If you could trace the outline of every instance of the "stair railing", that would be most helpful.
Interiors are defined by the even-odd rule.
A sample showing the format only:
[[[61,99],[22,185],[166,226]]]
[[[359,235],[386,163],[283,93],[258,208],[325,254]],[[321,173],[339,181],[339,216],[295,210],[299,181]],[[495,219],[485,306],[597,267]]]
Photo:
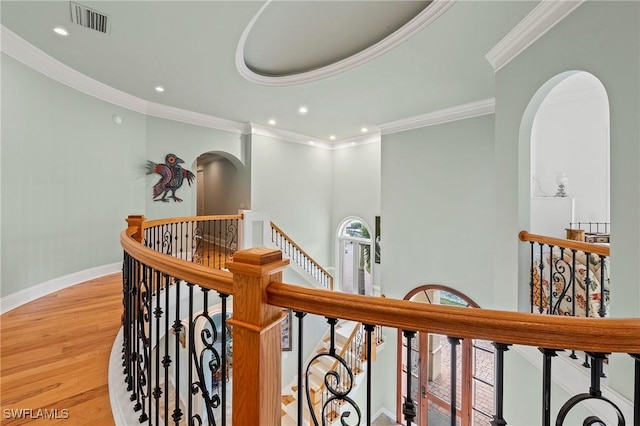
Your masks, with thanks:
[[[159,424],[158,400],[166,397],[167,378],[173,366],[188,362],[187,374],[176,368],[173,378],[177,385],[173,412],[162,415],[178,424],[185,419],[188,424],[229,424],[219,410],[225,410],[225,387],[213,389],[212,376],[226,372],[224,363],[233,362],[232,403],[233,423],[241,425],[272,425],[281,423],[282,308],[294,310],[298,323],[299,336],[304,336],[303,314],[320,315],[337,321],[342,319],[365,324],[367,351],[370,355],[376,325],[402,330],[408,348],[418,332],[447,335],[452,346],[459,344],[461,339],[480,339],[494,342],[497,350],[494,424],[508,424],[504,418],[504,365],[509,363],[508,346],[513,344],[540,347],[544,363],[542,375],[542,426],[551,426],[551,416],[556,416],[555,424],[563,425],[566,417],[576,405],[594,398],[609,406],[618,418],[630,424],[640,424],[640,318],[567,318],[560,316],[455,307],[359,295],[343,294],[337,299],[334,292],[282,283],[282,272],[290,262],[282,258],[282,251],[258,248],[237,251],[227,266],[230,272],[210,268],[154,250],[141,243],[144,218],[129,218],[129,227],[120,237],[124,251],[123,276],[123,362],[125,382],[129,385],[130,398],[142,424]],[[585,383],[585,391],[568,399],[556,414],[551,412],[551,370],[555,354],[561,349],[574,349],[590,353],[594,361],[590,385]],[[605,355],[613,352],[630,354],[635,376],[629,371],[636,397],[629,412],[621,410],[600,387],[600,377]],[[330,388],[331,400],[351,406],[341,409],[343,420],[350,413],[349,424],[370,424],[372,420],[372,357],[368,357],[366,372],[366,404],[362,409],[354,402],[352,390]],[[406,423],[414,421],[416,414],[412,383],[408,380],[404,404],[397,417]],[[219,330],[208,308],[213,297],[223,305]],[[198,335],[193,332],[186,333],[181,319],[186,317],[189,323],[204,322],[210,325]],[[162,340],[157,337],[175,335],[163,351],[152,351]],[[226,339],[227,326],[231,326],[233,338],[232,350],[221,345]],[[226,321],[226,301],[232,294],[233,316]],[[304,404],[303,387],[298,386],[298,404]],[[202,401],[203,410],[194,410],[193,401],[197,398]],[[451,391],[450,406],[457,406],[456,391]],[[306,424],[300,405],[298,425]],[[345,364],[338,374],[353,374]],[[299,361],[297,377],[302,377],[304,365]],[[164,288],[159,297],[153,294],[152,288]],[[406,365],[412,365],[411,351],[407,351]],[[596,424],[598,417],[590,416],[585,422]],[[179,408],[182,397],[185,402],[186,414]],[[167,304],[171,297],[183,303]],[[452,350],[451,366],[457,363]],[[298,361],[303,348],[298,344]],[[628,362],[620,356],[614,362]]]
[[[319,283],[321,287],[330,290],[334,290],[334,279],[332,275],[318,263],[299,246],[288,235],[271,221],[271,241],[293,262],[299,266]]]
[[[610,285],[609,272],[609,261],[610,251],[609,246],[572,240],[555,238],[532,234],[522,230],[519,234],[520,241],[530,242],[530,299],[531,311],[546,314],[591,317],[604,317],[608,315]]]

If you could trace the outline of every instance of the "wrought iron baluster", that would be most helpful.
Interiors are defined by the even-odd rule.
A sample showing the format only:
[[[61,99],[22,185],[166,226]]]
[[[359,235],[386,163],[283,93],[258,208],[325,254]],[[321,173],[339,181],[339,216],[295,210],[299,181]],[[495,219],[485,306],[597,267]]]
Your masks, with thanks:
[[[156,319],[156,341],[152,348],[155,347],[155,385],[153,395],[155,403],[155,424],[160,425],[159,414],[160,409],[159,405],[159,401],[162,394],[162,390],[160,387],[160,337],[161,319],[163,312],[161,305],[162,298],[160,293],[161,287],[161,272],[156,270],[155,271],[155,279],[154,279],[156,290],[155,295],[156,303],[156,307],[154,311],[154,315]],[[166,287],[164,291],[167,291]]]
[[[602,401],[610,405],[616,413],[618,426],[623,426],[626,424],[624,416],[619,407],[607,398],[603,396],[600,387],[600,382],[603,364],[605,358],[607,354],[603,353],[589,353],[589,356],[593,359],[593,363],[591,371],[591,384],[588,393],[584,393],[573,396],[563,405],[559,411],[556,421],[556,426],[562,426],[569,412],[580,402],[593,399]],[[605,424],[598,416],[589,416],[583,422],[584,426]]]
[[[175,380],[175,407],[172,416],[172,418],[177,426],[179,426],[179,424],[183,414],[180,408],[180,336],[182,329],[182,324],[180,318],[180,281],[176,278],[174,282],[175,288],[175,318],[173,326],[173,330],[175,337]]]
[[[327,318],[327,321],[330,326],[330,348],[329,352],[331,355],[335,355],[336,351],[335,344],[335,324],[336,326],[338,320],[335,318]]]
[[[222,305],[221,329],[221,348],[222,352],[221,361],[221,379],[219,387],[221,391],[221,425],[226,426],[226,407],[227,397],[226,393],[227,389],[227,375],[226,371],[227,363],[227,321],[226,317],[227,313],[227,301],[228,295],[220,292],[217,294],[220,296]]]
[[[150,346],[150,342],[145,329],[145,323],[148,323],[149,332],[151,327],[150,308],[151,289],[149,285],[148,278],[146,273],[148,268],[144,265],[140,265],[141,270],[140,277],[139,303],[138,308],[139,312],[138,333],[138,339],[140,342],[141,353],[138,354],[138,369],[139,397],[140,395],[139,408],[141,411],[139,418],[140,424],[150,419],[147,410],[147,398],[150,407],[151,385]]]
[[[605,302],[605,256],[599,254],[600,268],[600,305],[598,313],[601,318],[606,315]]]
[[[539,285],[540,289],[539,304],[539,313],[543,314],[543,300],[545,295],[544,292],[544,288],[543,284],[544,278],[544,269],[543,248],[543,244],[539,243],[540,260],[539,261],[539,274],[540,280],[539,278],[540,283]]]
[[[554,284],[554,271],[552,270],[552,266],[555,262],[554,263],[553,252],[554,246],[549,244],[549,295],[547,311],[548,314],[554,314],[553,310],[554,304],[553,306]]]
[[[403,335],[406,339],[406,345],[407,349],[406,358],[406,392],[405,401],[403,405],[403,414],[407,426],[411,426],[416,416],[416,408],[412,399],[412,378],[411,374],[412,362],[412,346],[411,342],[417,333],[415,331],[403,330]]]
[[[495,398],[494,403],[495,413],[491,422],[491,426],[504,426],[508,424],[504,418],[504,353],[509,350],[509,344],[494,342],[491,344],[496,348],[495,357]]]
[[[136,259],[134,265],[134,294],[133,307],[135,316],[134,321],[133,338],[135,342],[133,373],[133,380],[134,386],[133,393],[131,396],[131,401],[136,401],[134,407],[134,411],[138,411],[141,409],[140,396],[140,383],[138,379],[140,374],[140,367],[139,363],[140,355],[140,345],[139,330],[141,318],[140,315],[140,287],[141,283],[140,278],[140,264]]]
[[[372,336],[375,326],[370,324],[364,324],[364,328],[366,332],[366,352],[367,356],[366,389],[366,396],[367,400],[366,404],[367,416],[366,423],[367,421],[367,426],[371,426],[372,408],[371,403],[372,381]]]
[[[543,426],[551,426],[551,371],[552,357],[557,356],[557,349],[539,348],[543,355],[543,391],[542,412]]]
[[[185,340],[189,340],[185,343],[188,345],[188,358],[187,362],[188,368],[188,391],[187,420],[190,425],[196,423],[193,412],[193,396],[196,391],[197,393],[197,387],[194,393],[193,382],[193,375],[192,360],[194,355],[193,353],[194,345],[192,340],[193,338],[193,334],[191,330],[193,326],[194,296],[193,292],[194,290],[194,284],[190,282],[186,282],[189,294],[188,311],[189,330],[188,337],[185,331]]]
[[[166,274],[163,275],[165,286],[165,309],[167,313],[165,317],[165,336],[164,355],[162,363],[164,368],[165,394],[164,395],[164,420],[165,424],[169,424],[169,416],[168,412],[169,408],[169,369],[172,362],[169,352],[169,344],[170,316],[169,314],[170,310],[170,294],[169,290],[171,278]]]
[[[450,377],[451,385],[450,416],[451,426],[456,426],[457,412],[457,394],[456,396],[457,388],[457,347],[460,343],[461,338],[453,337],[447,337],[451,347],[451,366],[450,371],[451,375]]]
[[[530,313],[533,313],[534,301],[534,270],[535,266],[534,257],[534,243],[532,240],[530,243]]]
[[[302,392],[303,386],[303,363],[304,365],[303,356],[303,335],[304,337],[303,319],[306,315],[306,313],[297,311],[296,310],[295,315],[298,319],[298,348],[297,355],[298,367],[298,371],[297,408],[297,424],[302,426],[303,422],[303,396]]]

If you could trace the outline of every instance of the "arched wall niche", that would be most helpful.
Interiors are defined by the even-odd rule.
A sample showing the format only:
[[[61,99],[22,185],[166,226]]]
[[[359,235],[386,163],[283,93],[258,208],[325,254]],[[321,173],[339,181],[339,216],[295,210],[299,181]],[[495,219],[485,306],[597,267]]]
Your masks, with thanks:
[[[610,222],[610,116],[608,95],[605,86],[596,75],[583,70],[570,70],[556,75],[544,82],[532,96],[523,114],[520,125],[519,186],[520,221],[529,232],[559,238],[566,238],[566,230],[572,222]],[[529,259],[521,249],[519,265],[521,281],[519,288],[520,309],[528,309],[524,302],[529,299],[528,279],[521,278],[528,275]],[[566,197],[557,196],[561,193],[556,177],[564,172],[568,180],[565,189]]]

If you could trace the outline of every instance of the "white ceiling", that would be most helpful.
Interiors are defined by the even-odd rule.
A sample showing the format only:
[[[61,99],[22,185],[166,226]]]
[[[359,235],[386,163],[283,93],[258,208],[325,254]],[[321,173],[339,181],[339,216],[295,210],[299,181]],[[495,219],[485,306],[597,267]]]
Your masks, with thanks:
[[[283,73],[317,67],[354,51],[354,45],[362,46],[420,11],[426,2],[326,1],[277,1],[271,4],[257,1],[80,1],[85,5],[109,15],[110,33],[105,35],[71,23],[69,1],[1,1],[1,23],[22,38],[68,66],[104,84],[147,101],[244,123],[253,123],[269,127],[269,118],[277,121],[275,128],[306,135],[313,139],[327,141],[330,134],[341,140],[361,135],[360,128],[365,127],[372,131],[382,124],[488,98],[494,97],[494,71],[484,56],[536,5],[538,1],[505,1],[461,0],[454,2],[433,22],[391,49],[348,70],[309,82],[282,86],[271,86],[250,81],[237,70],[236,54],[245,30],[249,29],[244,57],[257,68],[273,73]],[[331,15],[349,17],[347,25],[331,25]],[[51,29],[61,25],[69,31],[69,37],[57,36]],[[303,104],[310,111],[301,116],[297,110]],[[264,6],[264,10],[251,29],[252,20]],[[315,58],[315,46],[322,46],[323,52]],[[157,85],[165,86],[165,93],[154,92]],[[314,29],[303,37],[298,34],[305,29]]]

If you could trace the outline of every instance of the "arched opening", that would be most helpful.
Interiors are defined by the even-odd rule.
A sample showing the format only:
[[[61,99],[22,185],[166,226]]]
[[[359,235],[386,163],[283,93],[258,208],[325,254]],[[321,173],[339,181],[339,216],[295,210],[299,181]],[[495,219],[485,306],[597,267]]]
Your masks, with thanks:
[[[414,424],[419,426],[451,424],[452,409],[451,400],[451,371],[455,369],[456,384],[455,413],[458,425],[463,426],[487,424],[492,420],[494,387],[494,348],[490,342],[470,339],[450,339],[446,336],[435,334],[418,332],[412,339],[409,348],[406,338],[400,332],[398,336],[397,393],[397,422],[404,424],[403,407],[407,398],[408,381],[410,381],[411,397],[416,413]],[[475,302],[465,295],[453,289],[439,285],[425,285],[413,289],[403,299],[419,302],[474,308],[480,308]],[[407,351],[411,351],[411,366],[407,368]],[[455,365],[452,364],[452,351],[455,351]]]
[[[373,244],[371,231],[369,227],[361,218],[351,217],[344,220],[339,226],[337,239],[338,245],[338,265],[339,287],[343,292],[369,295],[373,295],[372,264]]]
[[[542,86],[529,104],[527,110],[533,117],[530,136],[530,232],[558,238],[566,238],[565,228],[587,227],[587,231],[609,233],[610,205],[609,105],[606,91],[602,83],[592,74],[582,71],[571,71],[555,77]]]
[[[196,215],[218,215],[237,214],[239,209],[250,209],[250,180],[248,174],[242,162],[227,153],[215,151],[202,154],[197,158],[193,167],[196,171]]]

